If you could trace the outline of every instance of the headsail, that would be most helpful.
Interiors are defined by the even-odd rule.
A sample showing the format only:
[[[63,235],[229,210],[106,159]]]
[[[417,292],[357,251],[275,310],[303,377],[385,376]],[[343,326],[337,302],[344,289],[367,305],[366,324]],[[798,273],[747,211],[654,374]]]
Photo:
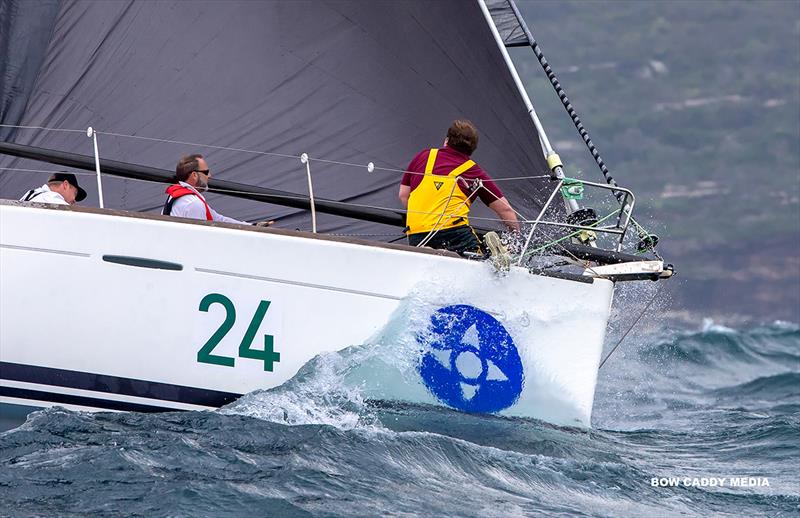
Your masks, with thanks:
[[[513,0],[485,0],[490,12],[495,25],[497,28],[506,47],[517,47],[530,45],[530,41],[528,37],[524,22]]]
[[[321,1],[263,2],[93,2],[68,0],[60,3],[35,82],[14,93],[27,101],[21,117],[3,109],[0,123],[78,129],[92,126],[103,132],[299,156],[302,152],[330,162],[313,162],[314,192],[320,197],[374,206],[399,208],[396,196],[400,172],[383,170],[367,173],[366,163],[400,171],[418,149],[439,144],[452,118],[473,119],[482,133],[475,159],[496,178],[547,175],[537,134],[477,2],[412,0],[403,2]],[[181,153],[206,152],[217,178],[298,193],[307,192],[305,169],[296,159],[100,134],[100,153],[105,158],[170,169]],[[104,183],[106,205],[131,210],[155,210],[163,200],[163,185],[113,179]],[[90,155],[91,144],[84,134],[20,129],[6,138],[19,143]],[[307,223],[307,215],[238,199],[212,196],[212,202],[219,211],[244,220],[283,215],[286,226]],[[528,216],[537,212],[549,191],[546,179],[531,179],[500,184],[509,199]],[[3,59],[23,52],[24,40],[9,36],[40,15],[30,2],[9,0],[16,15],[0,25]],[[14,198],[42,178],[8,172],[0,174],[0,197]],[[381,225],[327,216],[320,221],[321,231],[381,232]],[[5,96],[16,76],[6,70],[0,90]],[[86,204],[96,204],[96,193],[91,192]],[[16,163],[0,157],[1,167]],[[43,21],[36,31],[49,30]]]

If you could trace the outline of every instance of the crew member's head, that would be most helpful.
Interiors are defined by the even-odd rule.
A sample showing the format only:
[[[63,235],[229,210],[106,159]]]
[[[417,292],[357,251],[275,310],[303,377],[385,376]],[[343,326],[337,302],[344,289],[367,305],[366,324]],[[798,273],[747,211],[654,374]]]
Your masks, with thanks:
[[[68,204],[72,205],[85,199],[87,195],[86,191],[79,186],[77,180],[76,175],[69,173],[54,173],[49,178],[47,182],[49,189],[60,194]]]
[[[179,161],[176,167],[176,176],[177,180],[187,183],[196,189],[201,192],[206,191],[208,187],[208,180],[211,174],[206,162],[201,154],[193,154],[182,157]]]
[[[474,124],[467,120],[455,120],[448,130],[445,141],[445,145],[468,156],[474,152],[478,144],[478,133]]]

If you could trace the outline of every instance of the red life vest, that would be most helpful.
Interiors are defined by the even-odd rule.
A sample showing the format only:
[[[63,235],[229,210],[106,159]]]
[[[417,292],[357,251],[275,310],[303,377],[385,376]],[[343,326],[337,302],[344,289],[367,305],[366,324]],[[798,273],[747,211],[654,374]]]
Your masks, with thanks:
[[[193,195],[200,199],[205,206],[206,218],[209,221],[214,221],[209,206],[203,197],[193,190],[179,184],[175,184],[168,187],[165,192],[174,199],[177,199],[186,195]]]

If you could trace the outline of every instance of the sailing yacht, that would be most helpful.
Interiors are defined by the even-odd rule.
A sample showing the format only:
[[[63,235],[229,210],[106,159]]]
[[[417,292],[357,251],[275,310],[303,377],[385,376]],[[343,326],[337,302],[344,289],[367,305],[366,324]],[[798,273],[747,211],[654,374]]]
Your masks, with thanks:
[[[352,1],[234,2],[113,2],[67,1],[49,4],[11,0],[3,60],[15,71],[2,87],[4,106],[0,131],[0,281],[0,405],[22,408],[58,405],[79,410],[159,411],[216,409],[253,390],[278,388],[317,355],[381,342],[393,328],[392,383],[374,383],[385,372],[367,372],[370,398],[449,406],[457,410],[536,418],[559,424],[590,426],[597,375],[616,282],[666,278],[671,272],[652,250],[656,240],[634,222],[634,194],[617,184],[567,178],[505,48],[534,42],[512,0],[368,2]],[[453,118],[472,119],[482,134],[476,160],[496,179],[526,225],[513,263],[509,268],[443,251],[406,245],[397,188],[406,163],[418,150],[436,144]],[[159,214],[173,165],[182,154],[202,152],[215,171],[207,196],[214,209],[242,220],[276,219],[276,229],[166,217]],[[78,172],[90,195],[80,207],[13,202],[53,170]],[[613,207],[606,216],[585,205],[590,189],[601,193]],[[482,232],[498,225],[490,212],[476,208],[470,218]],[[636,237],[642,256],[625,252]]]

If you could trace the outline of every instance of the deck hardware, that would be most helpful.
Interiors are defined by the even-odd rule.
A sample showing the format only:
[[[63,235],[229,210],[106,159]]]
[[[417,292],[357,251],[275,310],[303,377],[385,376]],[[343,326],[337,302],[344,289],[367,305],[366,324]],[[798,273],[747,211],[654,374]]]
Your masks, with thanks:
[[[305,164],[306,168],[308,183],[310,204],[312,223],[312,232],[317,233],[316,217],[315,204],[313,190],[312,180],[310,168],[310,161],[308,153],[302,153],[300,157],[301,163]]]
[[[87,128],[86,133],[88,137],[93,139],[93,144],[95,167],[98,189],[99,204],[100,208],[104,208],[104,202],[99,159],[99,152],[97,140],[97,133],[92,126]]]

